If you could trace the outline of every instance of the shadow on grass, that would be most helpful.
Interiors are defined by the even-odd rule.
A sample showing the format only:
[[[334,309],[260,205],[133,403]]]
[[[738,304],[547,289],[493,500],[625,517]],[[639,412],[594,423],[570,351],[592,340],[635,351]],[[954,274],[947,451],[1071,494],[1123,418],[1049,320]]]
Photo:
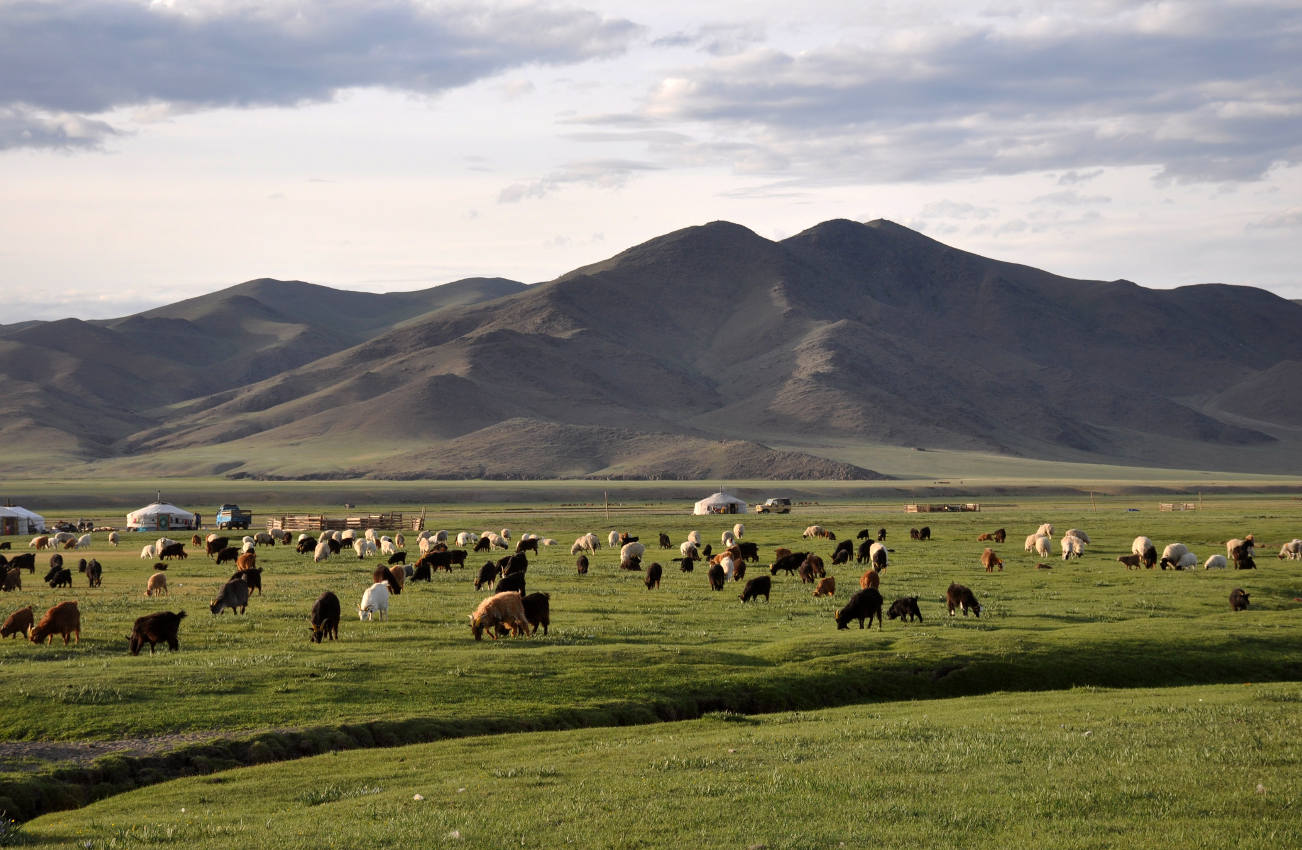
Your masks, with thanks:
[[[938,699],[1005,691],[1050,691],[1082,686],[1121,688],[1302,680],[1302,641],[1236,638],[1211,632],[1199,643],[1158,647],[1142,639],[1097,637],[1060,646],[1048,644],[1009,654],[952,656],[925,661],[894,656],[886,659],[866,651],[778,665],[684,693],[667,694],[642,702],[613,700],[597,707],[557,709],[528,717],[510,716],[427,717],[263,733],[238,740],[222,740],[190,745],[159,756],[105,756],[86,766],[57,768],[46,773],[0,780],[0,809],[20,822],[48,812],[76,808],[112,795],[177,778],[342,750],[400,746],[468,736],[646,724],[699,718],[708,714],[745,715],[898,700]]]

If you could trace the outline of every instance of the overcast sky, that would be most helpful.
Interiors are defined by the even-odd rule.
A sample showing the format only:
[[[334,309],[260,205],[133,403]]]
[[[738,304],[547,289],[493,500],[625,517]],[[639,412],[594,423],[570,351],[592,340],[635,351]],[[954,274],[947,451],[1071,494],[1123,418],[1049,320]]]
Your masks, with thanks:
[[[1295,0],[1135,3],[1116,0],[862,3],[712,2],[451,3],[380,0],[309,2],[0,1],[0,323],[35,318],[119,316],[262,276],[372,291],[421,288],[475,275],[540,282],[678,228],[726,218],[776,240],[832,218],[891,219],[956,247],[1074,277],[1129,280],[1160,287],[1211,281],[1250,284],[1302,299],[1302,5]]]

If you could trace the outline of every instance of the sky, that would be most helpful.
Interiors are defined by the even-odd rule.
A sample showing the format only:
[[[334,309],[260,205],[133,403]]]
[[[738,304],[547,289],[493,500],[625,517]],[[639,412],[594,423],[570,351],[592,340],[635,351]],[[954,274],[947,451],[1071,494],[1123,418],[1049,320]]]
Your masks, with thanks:
[[[117,317],[264,276],[374,292],[418,289],[477,275],[541,282],[674,230],[722,218],[779,240],[830,219],[890,219],[955,247],[1081,279],[1128,279],[1154,288],[1219,281],[1260,287],[1302,299],[1302,2],[1277,0],[870,2],[508,2],[140,0],[0,1],[0,320]]]

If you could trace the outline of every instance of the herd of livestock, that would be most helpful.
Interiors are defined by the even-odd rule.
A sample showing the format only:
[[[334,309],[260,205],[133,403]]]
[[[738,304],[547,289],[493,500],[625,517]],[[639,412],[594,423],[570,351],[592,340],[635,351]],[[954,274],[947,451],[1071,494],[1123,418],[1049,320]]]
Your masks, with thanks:
[[[372,530],[323,531],[319,537],[276,529],[233,540],[215,533],[189,540],[219,565],[233,563],[236,569],[209,607],[215,616],[227,608],[243,614],[252,592],[262,593],[262,571],[257,565],[258,546],[287,545],[319,562],[343,555],[385,558],[373,571],[356,609],[360,620],[387,618],[390,597],[414,581],[431,581],[434,573],[464,566],[470,554],[506,549],[509,553],[487,562],[475,573],[474,589],[492,591],[469,615],[472,637],[549,633],[550,595],[525,591],[529,555],[558,541],[526,533],[512,544],[510,530],[474,532],[422,531],[414,540],[419,557],[408,558],[404,534],[382,535]],[[761,563],[758,545],[744,539],[745,527],[739,523],[721,533],[718,553],[694,530],[676,547],[667,534],[658,534],[658,548],[679,554],[665,560],[689,574],[700,564],[713,591],[720,591],[730,582],[742,582],[741,603],[771,596],[772,578],[781,572],[814,586],[814,597],[836,595],[835,577],[828,575],[821,555],[777,547],[766,570],[747,579],[747,569]],[[890,563],[885,529],[859,531],[855,539],[836,540],[836,534],[816,524],[804,529],[803,539],[837,542],[830,558],[832,566],[855,562],[866,567],[857,589],[833,615],[838,630],[853,622],[882,625],[881,575]],[[0,628],[0,637],[22,634],[34,643],[51,642],[55,634],[80,642],[80,612],[75,599],[54,604],[38,621],[30,605],[12,612]],[[1182,543],[1170,543],[1160,553],[1149,537],[1135,537],[1129,554],[1116,558],[1128,568],[1187,570],[1198,566],[1199,558]],[[136,619],[129,640],[129,651],[136,656],[147,642],[152,653],[159,642],[178,650],[178,631],[185,612],[158,611]],[[52,588],[72,587],[72,571],[60,550],[88,549],[92,536],[63,533],[33,537],[28,549],[52,549],[44,581]],[[660,587],[665,566],[655,561],[643,566],[648,546],[632,534],[609,531],[605,545],[618,548],[620,569],[641,572],[648,591]],[[144,591],[148,597],[167,594],[167,562],[190,556],[183,542],[161,538],[142,547],[141,558],[157,561]],[[314,603],[309,618],[311,641],[336,640],[343,608],[337,595],[327,589]],[[1203,562],[1204,569],[1254,569],[1255,539],[1250,535],[1226,541],[1226,555],[1213,554]],[[0,551],[0,591],[21,590],[21,571],[36,572],[35,550],[10,557]],[[946,591],[947,613],[980,616],[982,606],[970,588],[953,582]],[[602,542],[595,533],[579,536],[571,547],[578,575],[585,575]],[[1057,546],[1063,560],[1081,557],[1091,541],[1086,532],[1072,528],[1063,534]],[[1048,558],[1054,549],[1053,526],[1046,522],[1025,538],[1024,550]],[[897,598],[886,611],[889,619],[922,620],[917,596]],[[76,567],[92,587],[100,587],[104,567],[95,559],[80,558]],[[1003,561],[990,546],[979,556],[986,573],[1003,569]],[[1278,558],[1302,561],[1302,538],[1282,545]],[[1236,587],[1229,597],[1232,611],[1248,608],[1249,594]],[[977,536],[978,543],[1003,544],[1008,536],[1003,528]],[[930,527],[910,529],[910,540],[930,541]],[[118,545],[118,532],[109,532],[108,543]]]

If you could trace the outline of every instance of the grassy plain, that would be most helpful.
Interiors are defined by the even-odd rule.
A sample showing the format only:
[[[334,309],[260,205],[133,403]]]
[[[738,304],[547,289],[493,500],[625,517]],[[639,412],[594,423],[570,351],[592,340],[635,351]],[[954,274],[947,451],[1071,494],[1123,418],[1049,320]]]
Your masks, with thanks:
[[[30,603],[39,613],[59,600],[77,598],[84,614],[81,645],[38,647],[11,640],[0,643],[0,738],[15,743],[4,750],[0,808],[22,812],[28,771],[49,769],[51,751],[25,758],[21,742],[109,742],[129,753],[193,739],[256,738],[258,746],[232,757],[237,763],[368,743],[393,744],[467,735],[649,722],[719,712],[760,713],[859,705],[862,712],[886,711],[885,703],[1012,691],[1031,714],[1068,709],[1075,698],[1050,693],[1067,688],[1172,686],[1302,680],[1302,565],[1273,558],[1280,542],[1302,535],[1302,512],[1296,499],[1222,497],[1191,513],[1157,513],[1153,502],[1106,501],[1095,511],[1088,500],[1060,498],[986,507],[981,513],[905,515],[897,505],[821,504],[784,516],[690,517],[679,504],[628,504],[611,514],[575,506],[481,504],[431,511],[426,522],[435,529],[532,531],[561,541],[530,562],[528,588],[551,593],[553,625],[547,637],[474,643],[465,617],[483,595],[470,585],[483,556],[470,556],[468,569],[418,584],[393,601],[388,623],[361,623],[347,613],[368,583],[372,563],[344,557],[320,565],[283,547],[260,550],[266,595],[253,598],[248,614],[211,616],[206,607],[231,571],[198,554],[169,566],[170,597],[142,597],[154,561],[138,559],[140,546],[158,535],[129,535],[117,551],[98,536],[90,553],[105,564],[104,587],[91,590],[78,575],[73,592],[49,590],[24,572],[24,590],[5,596],[6,612]],[[713,594],[702,571],[683,575],[653,543],[662,530],[677,543],[696,528],[712,543],[739,518],[767,564],[776,545],[802,549],[801,529],[818,522],[844,537],[885,526],[893,553],[881,587],[886,600],[918,594],[924,623],[887,622],[885,631],[836,631],[830,615],[858,585],[861,565],[830,568],[839,585],[836,600],[815,599],[795,577],[776,576],[771,603],[740,604],[738,586]],[[1263,542],[1257,572],[1130,572],[1115,561],[1136,534],[1188,544],[1203,559],[1250,530]],[[568,546],[578,534],[613,527],[639,535],[666,570],[663,588],[648,592],[637,575],[619,571],[617,553],[603,548],[588,576],[576,576]],[[1041,570],[1021,546],[1024,536],[1045,520],[1087,530],[1094,541],[1084,559]],[[180,652],[129,657],[125,637],[134,618],[153,610],[184,608]],[[346,612],[338,644],[309,645],[305,619],[314,598],[327,588],[339,594]],[[943,590],[955,579],[971,586],[986,607],[980,620],[945,617]],[[1003,573],[981,572],[977,533],[1007,527]],[[826,764],[828,774],[891,771],[895,759],[859,757]],[[1252,593],[1252,609],[1232,615],[1226,598],[1236,585]],[[103,770],[104,794],[126,769],[120,759]],[[926,524],[935,540],[910,541],[907,529]],[[633,740],[674,734],[659,726],[630,734]],[[818,540],[809,546],[829,560],[833,543]],[[915,802],[909,817],[923,820],[928,807]],[[1180,757],[1155,761],[1173,770]],[[201,838],[193,824],[178,834]],[[10,538],[17,552],[28,540]]]

